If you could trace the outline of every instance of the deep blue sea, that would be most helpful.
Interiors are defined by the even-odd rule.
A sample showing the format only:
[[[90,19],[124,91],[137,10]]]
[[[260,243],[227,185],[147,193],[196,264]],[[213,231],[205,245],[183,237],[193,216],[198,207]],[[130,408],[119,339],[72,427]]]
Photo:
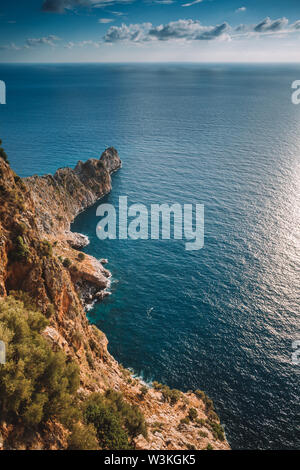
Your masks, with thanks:
[[[108,258],[112,276],[112,295],[89,312],[89,318],[108,335],[110,352],[121,362],[148,381],[157,380],[182,390],[203,389],[213,398],[230,443],[234,449],[300,449],[299,410],[299,386],[300,366],[292,363],[292,342],[299,338],[299,264],[300,114],[300,106],[291,105],[291,82],[300,78],[300,66],[192,65],[168,64],[152,65],[0,65],[0,78],[7,83],[7,106],[0,106],[0,134],[13,168],[22,176],[54,172],[58,167],[75,165],[77,161],[99,156],[111,144],[117,148],[123,161],[123,169],[113,176],[113,191],[104,200],[117,206],[119,196],[128,196],[129,203],[201,203],[205,205],[205,247],[199,251],[185,252],[184,241],[99,241],[96,236],[96,205],[76,218],[73,229],[89,235],[91,243],[85,250],[99,258]]]

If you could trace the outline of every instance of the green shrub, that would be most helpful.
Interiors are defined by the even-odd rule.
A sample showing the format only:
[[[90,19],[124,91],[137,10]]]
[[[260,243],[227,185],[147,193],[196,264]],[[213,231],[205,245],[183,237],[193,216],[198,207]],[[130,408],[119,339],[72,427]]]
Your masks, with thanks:
[[[214,450],[213,446],[209,443],[208,442],[206,449],[204,449],[210,451]]]
[[[181,419],[180,422],[180,424],[184,424],[188,425],[190,422],[190,420],[188,416],[185,416],[187,417]]]
[[[214,406],[213,402],[210,398],[206,397],[206,399],[204,400],[207,410],[212,410],[212,411],[214,410]]]
[[[224,441],[225,439],[225,437],[224,430],[221,424],[217,422],[211,422],[210,425],[212,432],[213,435],[216,440]]]
[[[26,233],[27,229],[27,226],[23,223],[18,223],[16,227],[16,229],[17,235],[22,236]]]
[[[218,416],[214,411],[210,410],[209,412],[208,410],[208,420],[211,421],[219,421],[219,417]]]
[[[173,390],[170,390],[169,398],[170,400],[170,404],[173,405],[180,399],[182,394],[181,393],[180,391],[176,389],[171,389]]]
[[[39,249],[40,256],[44,256],[50,258],[48,257],[52,257],[53,253],[52,245],[46,240],[42,240],[44,241],[40,242]]]
[[[85,425],[78,423],[72,427],[72,431],[68,439],[68,450],[99,450],[99,445],[97,435],[95,427],[91,424]]]
[[[63,262],[63,266],[66,268],[70,268],[72,264],[71,260],[69,258],[65,258]]]
[[[207,411],[212,410],[210,411],[214,411],[214,406],[213,402],[203,391],[199,390],[195,390],[194,392],[197,397],[203,401],[206,407]]]
[[[85,254],[81,252],[78,254],[78,259],[80,262],[84,260],[85,258]]]
[[[18,236],[15,241],[14,246],[10,253],[10,258],[14,261],[26,261],[29,259],[30,253],[29,247],[26,244],[22,236]]]
[[[199,431],[199,436],[203,438],[207,438],[208,437],[208,433],[204,431]]]
[[[206,424],[206,420],[197,418],[197,419],[194,420],[197,425],[201,427],[205,426]]]
[[[194,408],[190,408],[188,414],[189,419],[192,421],[193,421],[197,418],[198,414],[197,410]]]
[[[87,423],[91,424],[95,427],[99,443],[102,449],[113,450],[121,450],[130,449],[128,438],[128,435],[122,426],[121,418],[112,408],[108,407],[106,403],[100,397],[96,399],[92,397],[88,402],[85,409],[84,416]]]
[[[176,404],[177,402],[181,397],[181,393],[179,390],[175,389],[170,389],[167,385],[163,385],[155,381],[152,384],[154,389],[157,390],[161,391],[162,395],[164,401],[169,403],[172,405]]]
[[[124,420],[124,424],[127,430],[130,437],[132,438],[136,437],[141,434],[145,437],[147,436],[147,432],[144,417],[137,405],[129,405],[125,402],[122,410],[120,410]]]
[[[186,443],[186,446],[188,450],[196,450],[196,449],[195,445],[188,443]]]
[[[153,433],[157,432],[161,432],[164,428],[164,423],[160,422],[153,422],[155,423],[151,424],[152,432]]]
[[[206,396],[205,392],[204,392],[200,390],[195,390],[194,392],[195,394],[198,398],[203,400],[204,401],[206,397]]]
[[[131,405],[124,401],[122,394],[117,392],[113,390],[108,390],[105,394],[106,400],[109,406],[113,407],[116,412],[121,414],[124,424],[128,432],[129,436],[133,438],[141,434],[145,437],[147,436],[147,432],[144,417],[142,413],[139,408],[135,405]]]
[[[27,310],[31,310],[35,311],[39,309],[38,308],[36,301],[26,292],[22,291],[10,291],[10,296],[17,300],[21,301],[24,305],[24,308]]]
[[[89,340],[89,345],[92,351],[96,351],[97,349],[97,344],[95,342],[91,337]]]
[[[54,317],[55,312],[55,308],[53,304],[49,304],[47,307],[45,315],[46,315],[46,318],[50,319],[53,315]]]
[[[2,147],[0,147],[0,158],[2,158],[5,162],[9,164],[9,161],[7,155]],[[2,145],[2,141],[0,138],[0,146]]]
[[[1,335],[7,347],[7,363],[0,368],[0,416],[9,423],[21,419],[25,426],[32,428],[50,419],[55,418],[67,426],[79,417],[79,412],[74,401],[74,394],[79,385],[79,373],[78,368],[74,363],[68,362],[64,352],[53,352],[45,339],[40,334],[48,323],[44,315],[38,312],[27,309],[23,303],[10,296],[4,300],[0,301],[0,323]]]
[[[96,394],[91,395],[85,404],[84,416],[87,423],[91,423],[95,426],[99,443],[101,448],[118,450],[119,449],[128,449],[131,447],[129,443],[132,439],[140,434],[147,436],[146,424],[143,415],[137,406],[131,405],[124,401],[122,394],[109,389],[104,395]]]
[[[18,184],[22,182],[22,178],[21,180],[20,176],[16,175],[15,174],[14,179],[15,183]]]
[[[92,369],[96,368],[95,367],[94,361],[91,354],[88,352],[86,353],[86,357],[89,367]]]
[[[163,385],[156,381],[153,381],[152,385],[155,390],[162,390],[160,389],[164,386]]]
[[[144,399],[147,394],[149,390],[147,386],[142,386],[140,390],[140,395],[141,399]]]

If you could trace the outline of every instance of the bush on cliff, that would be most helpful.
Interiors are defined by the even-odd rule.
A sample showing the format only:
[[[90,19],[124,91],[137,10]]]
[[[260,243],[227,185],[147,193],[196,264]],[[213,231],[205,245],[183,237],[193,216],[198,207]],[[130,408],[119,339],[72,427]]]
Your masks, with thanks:
[[[130,437],[133,438],[141,434],[145,437],[147,436],[147,432],[145,420],[143,415],[139,408],[135,405],[131,405],[124,401],[122,394],[117,392],[113,390],[108,390],[105,395],[105,398],[108,405],[114,408],[115,412],[119,413],[122,417],[124,425],[127,430]]]
[[[0,138],[0,158],[2,158],[5,162],[9,164],[8,158],[6,152],[4,150],[1,146],[2,145],[2,141]]]
[[[216,440],[224,441],[225,439],[225,435],[224,430],[221,424],[217,422],[211,422],[210,425],[212,432],[213,435]]]
[[[35,311],[38,310],[38,307],[36,302],[28,293],[21,290],[17,291],[10,291],[10,296],[19,301],[23,303],[25,311],[26,310],[31,310]]]
[[[69,258],[65,258],[63,262],[63,266],[68,269],[69,268],[71,267],[72,263],[70,259]]]
[[[53,253],[52,245],[46,240],[44,240],[40,242],[39,247],[39,252],[40,256],[49,258],[52,257]]]
[[[203,391],[199,390],[195,390],[194,392],[196,396],[204,402],[205,406],[207,411],[214,411],[214,406],[213,402]]]
[[[85,254],[81,252],[78,254],[78,259],[81,263],[85,258]]]
[[[194,408],[190,408],[188,414],[189,419],[192,421],[196,420],[196,419],[198,415],[198,413],[196,409]]]
[[[0,368],[0,412],[2,419],[12,423],[21,421],[25,426],[30,428],[35,427],[51,418],[56,418],[64,424],[69,425],[79,418],[79,413],[74,405],[74,394],[79,385],[79,372],[76,365],[68,361],[63,352],[53,352],[41,333],[48,323],[44,315],[40,313],[26,308],[23,302],[15,300],[12,296],[0,301],[0,331],[2,340],[6,343],[7,353],[7,363]]]
[[[140,398],[143,400],[146,396],[148,394],[149,388],[146,386],[142,386],[140,389]]]
[[[22,236],[18,236],[15,241],[14,246],[14,247],[10,252],[10,257],[12,261],[27,261],[30,255],[30,251],[28,246],[24,241],[24,240]]]
[[[154,390],[161,391],[163,400],[166,402],[170,403],[171,405],[175,405],[180,399],[182,395],[180,391],[176,389],[171,389],[166,385],[161,384],[156,381],[154,381],[152,385],[153,385]]]
[[[97,433],[97,437],[101,448],[111,450],[123,450],[130,449],[130,447],[127,433],[122,427],[121,418],[111,410],[104,406],[94,405],[89,406],[86,411],[86,419],[95,426]]]
[[[68,450],[99,450],[99,443],[97,437],[97,433],[95,428],[92,424],[86,425],[81,424],[77,423],[72,428],[71,434],[68,439]]]
[[[95,394],[91,395],[85,404],[84,409],[84,417],[87,424],[93,424],[96,429],[100,447],[106,449],[130,449],[130,440],[140,434],[147,435],[145,420],[143,415],[137,406],[133,406],[125,402],[121,394],[112,390],[108,390],[105,395]]]

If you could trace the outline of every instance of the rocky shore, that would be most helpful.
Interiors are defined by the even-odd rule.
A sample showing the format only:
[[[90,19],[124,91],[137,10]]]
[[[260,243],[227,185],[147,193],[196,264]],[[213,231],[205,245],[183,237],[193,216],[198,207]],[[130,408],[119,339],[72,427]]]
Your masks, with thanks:
[[[82,234],[71,232],[70,226],[76,216],[97,201],[111,190],[111,174],[121,168],[122,164],[117,151],[112,147],[105,150],[99,160],[91,159],[85,162],[79,161],[74,169],[68,168],[59,169],[54,175],[32,176],[23,180],[30,189],[31,196],[35,204],[38,228],[41,234],[52,244],[55,255],[64,260],[70,260],[70,274],[75,285],[80,291],[84,306],[88,306],[110,294],[108,290],[110,286],[110,272],[104,268],[102,262],[86,254],[83,259],[78,259],[78,251],[89,244],[88,237]]]
[[[148,388],[128,370],[123,368],[108,352],[106,336],[94,326],[90,325],[86,317],[86,307],[96,299],[100,300],[109,293],[110,273],[104,266],[108,260],[99,260],[78,251],[89,242],[85,236],[70,232],[70,224],[79,213],[97,201],[111,190],[111,174],[121,168],[121,161],[116,150],[109,147],[100,158],[78,163],[74,169],[67,168],[59,169],[54,175],[38,176],[22,179],[17,176],[4,159],[0,157],[0,302],[13,292],[25,294],[34,299],[37,308],[49,318],[49,324],[42,333],[54,350],[62,350],[70,359],[78,364],[80,371],[80,387],[77,392],[80,400],[93,392],[103,393],[110,388],[121,392],[125,400],[139,407],[146,419],[148,434],[146,438],[141,435],[134,438],[135,449],[205,449],[209,448],[226,450],[230,448],[223,433],[218,417],[214,411],[212,403],[202,391],[183,393],[158,384]],[[0,422],[0,448],[7,449],[11,448],[18,449],[66,449],[68,432],[62,425],[54,420],[50,420],[40,432],[25,433],[21,423]]]

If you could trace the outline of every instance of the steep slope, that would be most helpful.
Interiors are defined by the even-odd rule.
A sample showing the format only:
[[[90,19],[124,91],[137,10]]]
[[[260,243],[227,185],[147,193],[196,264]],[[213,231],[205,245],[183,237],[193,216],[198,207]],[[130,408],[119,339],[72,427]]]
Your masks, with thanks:
[[[14,173],[7,162],[0,158],[0,301],[13,291],[24,291],[35,300],[38,309],[50,318],[49,324],[42,334],[55,350],[62,349],[70,359],[78,363],[80,370],[80,387],[77,392],[81,398],[93,392],[103,392],[108,389],[119,390],[128,402],[136,404],[144,413],[148,426],[148,438],[138,436],[135,440],[136,449],[185,449],[190,448],[205,449],[209,443],[215,449],[230,449],[219,430],[219,419],[214,413],[212,404],[203,393],[172,393],[168,388],[157,385],[141,393],[142,382],[121,366],[108,352],[106,335],[88,323],[84,309],[84,303],[94,297],[102,298],[109,283],[109,273],[99,261],[90,256],[80,260],[78,248],[87,242],[80,234],[75,235],[70,232],[70,224],[76,215],[111,190],[111,173],[119,169],[121,164],[117,151],[111,147],[105,151],[100,158],[78,163],[74,170],[67,168],[58,170],[54,176],[49,175],[41,177],[35,176],[23,180]],[[32,434],[25,439],[18,426],[12,426],[7,423],[0,423],[0,448],[11,448],[11,441],[15,448],[66,449],[66,431],[59,423],[49,422],[42,432]],[[191,408],[195,408],[197,416],[185,419]]]

